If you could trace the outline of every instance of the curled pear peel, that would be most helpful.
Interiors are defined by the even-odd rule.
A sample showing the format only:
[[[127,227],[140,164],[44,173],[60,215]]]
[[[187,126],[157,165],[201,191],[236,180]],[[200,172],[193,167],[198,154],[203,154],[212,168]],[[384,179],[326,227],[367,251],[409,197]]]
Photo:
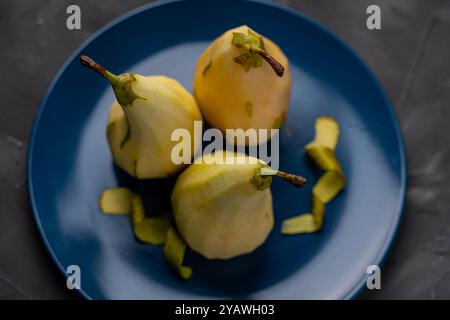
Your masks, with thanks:
[[[170,222],[166,219],[146,217],[142,199],[140,196],[127,188],[119,187],[115,188],[106,189],[101,195],[99,199],[99,203],[101,211],[106,214],[129,214],[131,217],[131,222],[134,234],[140,241],[148,244],[157,245],[163,244],[165,240],[167,232],[170,227]]]
[[[83,65],[97,72],[107,79],[113,88],[116,99],[110,108],[107,131],[107,138],[115,163],[129,174],[139,179],[162,178],[176,174],[185,165],[173,163],[171,156],[172,149],[180,142],[171,140],[172,133],[177,129],[188,129],[193,141],[194,133],[194,121],[201,121],[202,117],[196,102],[192,95],[176,80],[163,76],[144,76],[133,73],[126,73],[119,75],[113,74],[88,57],[81,55],[80,60]],[[191,158],[195,153],[199,145],[191,141]]]
[[[186,280],[192,277],[192,270],[190,267],[183,265],[183,261],[186,249],[186,245],[184,241],[180,238],[174,228],[170,228],[167,233],[163,251],[165,257],[168,262],[172,267],[182,278]]]
[[[159,245],[164,244],[163,253],[168,262],[180,275],[184,279],[189,279],[192,274],[192,268],[182,265],[186,248],[186,245],[171,226],[169,221],[165,219],[146,217],[142,199],[139,195],[126,188],[120,187],[107,189],[103,192],[99,199],[100,208],[104,214],[130,214],[134,234],[141,242],[154,245]]]
[[[130,207],[131,209],[130,211],[132,224],[133,226],[141,222],[145,217],[145,210],[143,204],[142,198],[138,195],[137,195],[132,198],[132,199]]]
[[[164,244],[166,237],[167,232],[170,227],[170,223],[168,220],[159,218],[144,218],[143,220],[133,226],[133,230],[135,235],[141,242],[154,245],[159,245]]]
[[[150,218],[145,216],[145,210],[143,204],[142,198],[138,195],[132,198],[131,209],[131,217],[132,221],[133,231],[136,237],[142,242],[155,245],[159,245],[164,243],[168,229],[170,228],[170,223],[168,220],[159,218]]]
[[[127,188],[119,187],[107,189],[103,191],[99,199],[99,205],[102,212],[106,214],[116,214],[129,215],[131,208],[131,203],[133,198],[136,194]]]
[[[240,27],[229,30],[212,42],[197,61],[194,78],[194,93],[204,118],[214,127],[225,133],[227,129],[267,129],[267,135],[261,135],[259,143],[263,143],[270,139],[275,132],[270,130],[280,128],[285,119],[289,106],[291,87],[291,73],[288,60],[279,47],[270,40],[258,34],[247,26]],[[273,58],[284,70],[281,77],[274,72],[274,64],[267,61],[263,56]],[[276,68],[281,75],[281,68]]]
[[[321,117],[316,120],[316,132],[315,139],[305,147],[306,152],[315,163],[322,169],[327,171],[319,179],[313,188],[312,201],[312,212],[293,217],[285,220],[282,225],[282,233],[288,235],[295,234],[316,232],[322,228],[325,211],[325,205],[333,199],[345,186],[345,177],[339,162],[334,153],[338,140],[339,134],[339,127],[337,121],[330,117]]]
[[[225,151],[216,151],[215,153],[204,155],[201,163],[195,163],[189,167],[179,176],[171,197],[174,216],[176,224],[181,235],[191,249],[210,259],[226,259],[251,252],[264,243],[274,224],[272,201],[270,186],[273,176],[278,176],[274,170],[271,174],[261,175],[261,170],[269,166],[262,161],[244,154]],[[231,163],[223,161],[224,157],[236,160]],[[221,158],[222,162],[214,161]]]

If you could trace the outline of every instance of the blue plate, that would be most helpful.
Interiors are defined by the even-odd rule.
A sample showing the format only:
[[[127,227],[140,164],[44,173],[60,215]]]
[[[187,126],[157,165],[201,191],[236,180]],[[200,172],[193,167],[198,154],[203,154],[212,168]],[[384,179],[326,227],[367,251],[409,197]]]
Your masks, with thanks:
[[[271,299],[352,298],[366,284],[368,265],[381,264],[392,241],[400,220],[406,187],[405,153],[400,131],[391,105],[377,80],[365,64],[347,45],[317,23],[297,12],[272,3],[248,1],[197,1],[164,2],[139,8],[107,25],[85,42],[64,64],[49,87],[41,105],[32,131],[28,165],[29,191],[36,220],[43,239],[51,255],[63,273],[70,264],[81,267],[81,294],[87,298],[102,299],[130,299],[245,298]],[[86,53],[114,72],[134,71],[144,74],[165,74],[177,79],[191,91],[194,63],[210,41],[228,29],[245,23],[275,41],[290,59],[294,82],[287,127],[282,130],[280,145],[281,169],[304,174],[310,181],[308,188],[299,190],[276,180],[272,186],[276,225],[269,238],[264,245],[251,254],[226,261],[210,261],[188,250],[186,261],[195,270],[191,281],[183,281],[169,268],[162,255],[162,248],[138,243],[134,238],[127,218],[106,216],[100,213],[97,201],[99,194],[106,188],[119,185],[128,185],[146,194],[145,206],[153,214],[170,214],[170,194],[174,179],[139,182],[129,178],[113,165],[105,137],[108,108],[113,99],[112,91],[101,77],[80,66],[78,55]],[[341,136],[337,151],[348,180],[347,188],[327,206],[326,220],[321,232],[307,235],[285,236],[280,235],[280,224],[283,219],[309,210],[311,187],[320,174],[304,153],[303,146],[314,137],[314,120],[321,115],[332,115],[341,124]]]

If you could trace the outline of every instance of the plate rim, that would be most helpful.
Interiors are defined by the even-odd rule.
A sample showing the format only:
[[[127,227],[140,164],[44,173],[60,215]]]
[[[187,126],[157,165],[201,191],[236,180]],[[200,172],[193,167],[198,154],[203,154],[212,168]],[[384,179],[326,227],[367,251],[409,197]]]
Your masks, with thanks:
[[[394,244],[398,234],[398,230],[404,214],[407,185],[407,157],[405,145],[397,114],[384,88],[378,78],[372,70],[357,52],[348,44],[336,34],[318,21],[298,10],[284,4],[278,3],[268,0],[232,0],[234,1],[251,2],[268,6],[280,10],[284,11],[306,21],[330,36],[359,63],[377,87],[394,127],[395,135],[399,145],[400,165],[401,169],[399,205],[397,209],[397,213],[391,224],[390,229],[378,254],[375,259],[374,264],[380,267],[384,264]],[[53,77],[51,81],[47,87],[35,114],[31,131],[28,139],[29,143],[27,158],[27,188],[34,219],[37,226],[39,235],[44,244],[46,250],[64,278],[67,276],[66,271],[53,250],[48,239],[39,216],[39,212],[34,194],[32,171],[34,147],[35,138],[37,133],[41,117],[47,104],[47,101],[55,86],[69,65],[89,44],[106,31],[137,14],[158,7],[188,0],[158,0],[152,3],[142,5],[123,14],[107,23],[92,34],[85,40],[69,55]],[[356,298],[361,294],[364,289],[367,276],[365,274],[341,299],[347,300]],[[75,291],[85,299],[92,300],[93,298],[83,290],[83,287]]]

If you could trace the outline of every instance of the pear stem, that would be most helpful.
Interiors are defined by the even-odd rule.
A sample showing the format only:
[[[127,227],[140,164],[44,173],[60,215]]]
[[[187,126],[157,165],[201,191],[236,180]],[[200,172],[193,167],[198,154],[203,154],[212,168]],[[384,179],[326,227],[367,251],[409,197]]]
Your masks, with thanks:
[[[277,171],[276,175],[292,185],[296,187],[302,187],[307,183],[307,179],[301,176],[296,175],[280,171]]]
[[[87,67],[95,71],[104,77],[110,82],[118,81],[117,80],[117,76],[113,74],[107,70],[102,66],[89,57],[84,55],[80,55],[80,61],[82,65]]]
[[[266,60],[275,72],[278,75],[276,76],[282,77],[284,73],[284,68],[278,61],[265,51],[263,50],[258,50],[257,53],[265,60]]]
[[[281,178],[292,185],[296,187],[302,187],[307,183],[307,179],[301,176],[296,175],[277,170],[274,170],[270,168],[262,168],[260,172],[261,176],[268,176],[266,175],[276,176]]]

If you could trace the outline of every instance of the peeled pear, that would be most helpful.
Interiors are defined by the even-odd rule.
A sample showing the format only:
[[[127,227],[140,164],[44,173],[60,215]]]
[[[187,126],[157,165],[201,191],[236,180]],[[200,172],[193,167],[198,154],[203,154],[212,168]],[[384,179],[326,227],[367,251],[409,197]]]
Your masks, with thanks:
[[[270,40],[260,35],[247,26],[240,26],[226,32],[211,43],[201,55],[196,65],[194,79],[194,93],[203,115],[210,124],[225,133],[225,129],[268,129],[268,133],[264,140],[257,141],[262,144],[271,138],[270,129],[280,129],[288,111],[291,88],[291,76],[288,59],[277,45]]]
[[[266,239],[273,227],[274,221],[270,186],[273,175],[281,177],[296,186],[302,186],[307,182],[304,178],[271,169],[266,163],[258,159],[243,154],[226,151],[217,151],[214,153],[205,155],[181,173],[176,182],[171,198],[175,221],[179,232],[191,249],[210,259],[227,259],[251,252],[261,245]]]
[[[172,148],[179,142],[170,140],[173,131],[180,128],[187,129],[193,138],[194,126],[194,121],[201,121],[202,117],[196,102],[192,95],[176,80],[163,76],[144,76],[134,73],[126,73],[115,75],[105,69],[88,57],[81,55],[80,60],[82,64],[98,72],[108,80],[114,91],[116,99],[110,108],[107,131],[107,138],[112,155],[116,164],[132,176],[140,179],[161,178],[175,175],[184,165],[175,164],[171,158]],[[195,154],[197,145],[191,140],[191,157]]]

